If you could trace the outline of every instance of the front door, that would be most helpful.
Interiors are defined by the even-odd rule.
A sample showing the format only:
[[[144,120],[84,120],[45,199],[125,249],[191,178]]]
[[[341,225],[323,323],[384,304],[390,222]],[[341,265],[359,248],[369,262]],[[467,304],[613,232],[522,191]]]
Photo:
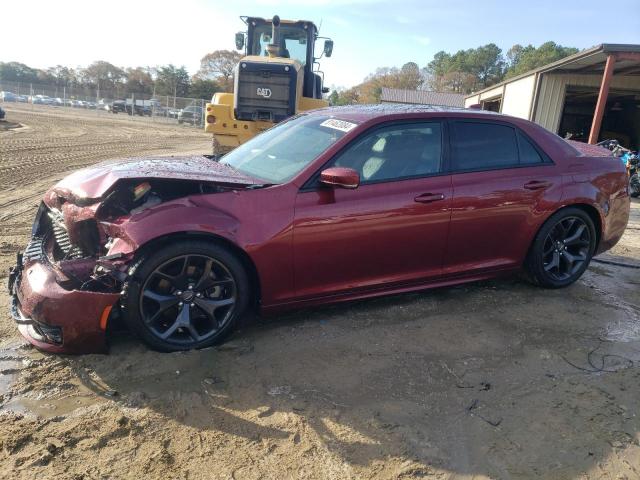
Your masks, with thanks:
[[[312,184],[298,193],[296,201],[293,239],[296,294],[301,297],[321,296],[422,281],[441,274],[449,223],[451,199],[451,176],[442,174],[442,125],[434,121],[386,126],[364,133],[361,138],[351,144],[328,165],[353,168],[360,174],[361,184],[357,189],[351,190]]]

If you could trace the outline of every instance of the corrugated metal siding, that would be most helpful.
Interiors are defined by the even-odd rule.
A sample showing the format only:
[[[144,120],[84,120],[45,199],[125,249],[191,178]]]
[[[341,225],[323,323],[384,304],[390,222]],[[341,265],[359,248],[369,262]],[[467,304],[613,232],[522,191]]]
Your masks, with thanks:
[[[502,101],[501,113],[510,115],[525,119],[529,119],[531,103],[533,96],[535,81],[535,74],[506,84],[505,89],[504,97]]]
[[[534,121],[552,132],[557,133],[564,104],[564,99],[567,86],[587,86],[599,88],[601,83],[602,77],[599,75],[593,75],[543,74],[541,79],[540,92],[536,102],[536,109]],[[615,88],[636,90],[640,90],[640,77],[626,76],[614,76],[611,84],[611,88]]]

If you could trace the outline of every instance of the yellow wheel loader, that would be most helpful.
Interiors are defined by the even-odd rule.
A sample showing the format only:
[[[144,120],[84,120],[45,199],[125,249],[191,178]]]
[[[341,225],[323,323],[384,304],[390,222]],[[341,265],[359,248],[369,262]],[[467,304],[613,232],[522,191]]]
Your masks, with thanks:
[[[313,67],[322,56],[330,57],[333,49],[333,40],[318,36],[318,30],[313,22],[281,20],[276,15],[271,20],[254,17],[241,17],[247,27],[246,32],[238,32],[235,38],[237,50],[245,50],[245,55],[236,66],[234,82],[234,93],[215,93],[210,103],[206,104],[205,121],[205,131],[213,134],[213,155],[218,156],[231,150],[277,123],[301,111],[324,107],[329,104],[322,96],[329,91],[323,85],[323,73]],[[317,58],[314,53],[314,47],[318,39],[325,39],[322,54]]]

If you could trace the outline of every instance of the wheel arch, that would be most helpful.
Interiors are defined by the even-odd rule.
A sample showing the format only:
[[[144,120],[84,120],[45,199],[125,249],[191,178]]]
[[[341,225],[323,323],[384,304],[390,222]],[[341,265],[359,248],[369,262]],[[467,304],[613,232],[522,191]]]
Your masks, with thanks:
[[[213,241],[225,247],[238,257],[245,268],[249,279],[252,294],[250,304],[253,308],[258,307],[261,301],[261,287],[260,278],[255,264],[253,260],[246,251],[230,240],[222,236],[207,232],[195,231],[183,231],[181,232],[173,232],[169,234],[154,238],[138,247],[136,257],[140,257],[150,251],[156,250],[176,241],[185,240],[202,240]]]
[[[570,207],[573,207],[581,209],[587,213],[593,222],[596,232],[596,246],[595,250],[597,251],[599,245],[602,237],[603,229],[603,220],[600,211],[594,206],[590,204],[584,203],[577,203],[568,205],[557,211]]]
[[[600,244],[600,240],[602,239],[602,232],[603,222],[600,211],[594,206],[588,203],[578,202],[566,204],[545,216],[536,229],[535,233],[531,238],[524,260],[526,262],[530,254],[539,232],[547,221],[550,218],[557,213],[567,209],[568,208],[578,208],[587,214],[591,220],[596,231],[596,246],[595,251],[597,251]]]
[[[540,223],[530,241],[525,260],[528,258],[537,236],[549,218],[558,213],[569,208],[577,208],[582,210],[592,219],[596,233],[596,246],[595,251],[597,251],[599,245],[602,237],[603,222],[600,211],[594,206],[590,204],[581,202],[566,204],[559,208],[549,213]]]

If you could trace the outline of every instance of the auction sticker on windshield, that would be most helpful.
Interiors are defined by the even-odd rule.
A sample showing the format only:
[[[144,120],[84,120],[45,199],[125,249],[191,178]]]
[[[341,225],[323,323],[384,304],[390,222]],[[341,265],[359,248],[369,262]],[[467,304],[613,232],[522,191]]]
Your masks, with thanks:
[[[321,126],[330,128],[345,132],[349,132],[350,131],[357,126],[357,124],[341,120],[335,119],[328,119],[323,122],[319,125]]]

